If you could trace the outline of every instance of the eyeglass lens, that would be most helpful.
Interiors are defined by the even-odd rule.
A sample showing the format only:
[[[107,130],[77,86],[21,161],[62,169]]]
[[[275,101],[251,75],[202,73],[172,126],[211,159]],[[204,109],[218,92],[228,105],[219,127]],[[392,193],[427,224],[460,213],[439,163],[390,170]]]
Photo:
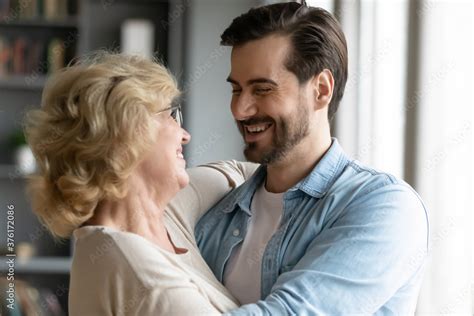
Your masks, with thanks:
[[[171,117],[178,123],[178,125],[182,126],[183,121],[181,109],[178,107],[173,109],[172,109],[171,113]]]

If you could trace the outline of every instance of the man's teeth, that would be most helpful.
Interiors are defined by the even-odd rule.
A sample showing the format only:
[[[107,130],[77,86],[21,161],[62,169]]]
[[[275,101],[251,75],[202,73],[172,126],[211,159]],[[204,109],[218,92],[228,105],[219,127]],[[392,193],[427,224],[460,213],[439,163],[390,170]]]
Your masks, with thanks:
[[[265,131],[270,125],[271,124],[267,124],[263,125],[251,126],[246,126],[247,131],[253,133]]]
[[[182,153],[180,152],[178,152],[177,155],[178,158],[183,158],[184,160],[184,157]]]

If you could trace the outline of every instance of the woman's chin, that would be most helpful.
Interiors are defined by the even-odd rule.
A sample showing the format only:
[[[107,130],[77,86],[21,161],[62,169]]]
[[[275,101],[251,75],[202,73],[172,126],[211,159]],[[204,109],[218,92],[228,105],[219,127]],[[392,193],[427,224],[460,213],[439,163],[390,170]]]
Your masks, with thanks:
[[[182,189],[188,185],[190,180],[189,177],[189,176],[185,170],[184,169],[183,174],[179,178],[179,183],[180,189]]]

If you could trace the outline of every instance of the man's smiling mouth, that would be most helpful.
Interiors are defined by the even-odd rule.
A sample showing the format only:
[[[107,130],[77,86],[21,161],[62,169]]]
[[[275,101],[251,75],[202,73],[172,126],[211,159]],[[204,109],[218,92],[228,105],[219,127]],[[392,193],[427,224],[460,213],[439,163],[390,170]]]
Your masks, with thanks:
[[[273,123],[261,123],[259,124],[254,124],[250,125],[244,124],[243,125],[246,131],[247,132],[253,134],[260,133],[265,131],[269,128],[270,128]]]

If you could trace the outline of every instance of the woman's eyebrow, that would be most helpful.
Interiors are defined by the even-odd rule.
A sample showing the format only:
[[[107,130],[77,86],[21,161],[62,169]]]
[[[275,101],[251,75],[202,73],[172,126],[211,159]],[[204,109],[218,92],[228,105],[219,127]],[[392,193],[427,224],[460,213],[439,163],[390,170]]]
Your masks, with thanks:
[[[183,101],[183,96],[181,95],[174,97],[171,102],[171,106],[176,106],[180,105]]]

